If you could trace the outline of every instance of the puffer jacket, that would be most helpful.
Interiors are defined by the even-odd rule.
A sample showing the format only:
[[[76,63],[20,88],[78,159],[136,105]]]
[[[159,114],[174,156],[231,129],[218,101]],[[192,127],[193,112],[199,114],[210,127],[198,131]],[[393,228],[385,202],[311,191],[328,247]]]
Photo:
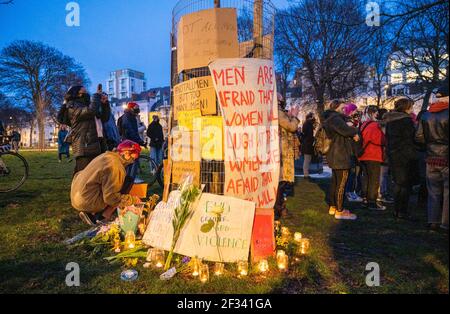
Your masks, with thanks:
[[[403,164],[409,161],[418,159],[417,148],[415,141],[415,128],[413,120],[409,114],[402,112],[389,112],[384,115],[384,120],[386,127],[386,131],[387,153],[389,161],[392,165],[397,164]]]
[[[431,106],[429,111],[425,112],[422,116],[419,122],[418,129],[416,133],[416,140],[418,143],[425,144],[428,158],[441,158],[448,161],[449,153],[448,147],[449,115],[448,103],[447,106],[438,111],[433,110],[433,105]]]
[[[296,143],[295,139],[297,138],[296,133],[299,124],[299,120],[294,117],[289,117],[287,113],[279,108],[278,112],[279,120],[280,148],[281,155],[280,172],[280,177],[279,181],[291,182],[291,183],[295,182],[295,164],[294,164],[296,156]]]
[[[117,152],[106,152],[97,157],[83,170],[74,175],[71,187],[71,202],[73,207],[78,210],[94,213],[99,212],[109,206],[116,207],[120,205],[125,197],[120,193],[126,176],[126,172],[125,168],[127,165],[126,161],[121,158]]]
[[[138,124],[138,122],[136,116],[130,111],[125,109],[125,113],[121,116],[121,125],[123,132],[122,139],[125,140],[130,140],[141,145],[142,146],[145,144],[139,135]]]
[[[374,121],[368,121],[363,123],[361,127],[361,133],[363,141],[362,146],[364,150],[362,154],[359,158],[360,161],[374,161],[382,163],[383,161],[383,153],[385,142],[385,138],[380,126],[378,122]]]
[[[353,164],[352,161],[354,157],[353,138],[358,132],[357,128],[347,125],[346,120],[344,115],[332,110],[326,110],[323,115],[323,126],[328,136],[331,140],[330,148],[326,156],[330,168],[338,170],[342,170],[351,169]]]

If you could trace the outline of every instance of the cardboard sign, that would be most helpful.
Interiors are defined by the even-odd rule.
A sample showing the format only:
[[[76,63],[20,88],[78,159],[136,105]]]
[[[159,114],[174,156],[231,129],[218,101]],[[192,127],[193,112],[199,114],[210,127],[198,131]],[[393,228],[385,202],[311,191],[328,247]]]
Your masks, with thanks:
[[[275,249],[274,224],[274,213],[273,209],[257,209],[255,215],[253,227],[252,237],[251,244],[251,255],[253,263],[263,259],[273,256]]]
[[[179,239],[175,247],[175,252],[182,255],[199,257],[207,261],[235,262],[248,259],[251,237],[251,233],[255,211],[254,203],[240,200],[235,198],[203,193],[195,207],[192,215],[181,232]],[[152,214],[149,225],[143,239],[144,244],[162,249],[169,250],[173,235],[172,219],[174,210],[179,201],[179,191],[170,192],[168,203],[160,202]],[[217,225],[217,215],[212,212],[213,206],[222,205],[224,210]],[[204,227],[211,219],[215,224],[209,228]]]
[[[210,76],[206,76],[188,80],[179,84],[175,85],[173,90],[174,94],[174,120],[179,120],[178,114],[183,111],[200,110],[203,115],[212,115],[217,113],[216,104],[216,96],[212,80]]]
[[[269,60],[257,59],[219,59],[210,64],[210,68],[217,94],[224,121],[224,145],[225,173],[224,194],[255,202],[257,208],[273,208],[276,200],[280,167],[280,154],[278,124],[278,107],[276,93],[276,83],[273,62]]]
[[[189,174],[193,174],[193,181],[194,185],[199,186],[200,186],[200,162],[194,161],[178,161],[172,163],[172,182],[176,184],[178,184],[182,183],[185,176]]]
[[[202,117],[201,116],[201,111],[198,109],[194,109],[196,110],[180,111],[178,113],[178,125],[180,128],[184,128],[186,130],[193,131],[194,129],[193,125],[195,117],[196,118]]]
[[[235,58],[239,56],[239,49],[237,27],[237,18],[236,9],[232,8],[218,8],[205,10],[182,16],[178,25],[177,40],[177,53],[178,73],[184,70],[197,68],[206,66],[212,61],[218,58]]]
[[[207,160],[223,160],[223,122],[222,117],[209,116],[211,117],[203,117],[194,119],[194,129],[200,132],[201,158]]]
[[[200,132],[196,130],[192,131],[184,131],[177,128],[172,130],[172,139],[171,158],[173,162],[182,161],[201,161],[200,140]]]

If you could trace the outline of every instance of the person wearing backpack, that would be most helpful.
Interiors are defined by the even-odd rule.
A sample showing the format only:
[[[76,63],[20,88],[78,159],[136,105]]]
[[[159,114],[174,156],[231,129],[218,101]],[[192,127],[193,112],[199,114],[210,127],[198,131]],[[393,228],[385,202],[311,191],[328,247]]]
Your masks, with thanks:
[[[310,176],[309,170],[311,161],[314,154],[314,149],[313,145],[314,141],[314,132],[316,121],[314,115],[315,114],[311,112],[306,115],[306,120],[302,127],[301,144],[300,149],[301,147],[301,152],[304,158],[303,167],[304,179],[309,180]]]
[[[343,220],[356,220],[358,216],[343,208],[345,189],[352,164],[352,157],[354,156],[353,141],[359,141],[358,129],[354,127],[347,125],[343,111],[345,104],[339,100],[332,100],[329,110],[325,111],[322,117],[323,127],[329,140],[329,148],[326,153],[327,162],[332,171],[332,179],[329,196],[329,214],[334,215],[336,219]]]
[[[381,164],[383,161],[383,148],[385,140],[384,135],[377,120],[378,112],[378,108],[375,106],[368,106],[365,110],[363,118],[364,121],[361,127],[360,133],[362,138],[362,149],[359,153],[359,159],[362,169],[362,195],[369,210],[386,210],[386,207],[377,202],[378,192],[380,185],[380,174]]]

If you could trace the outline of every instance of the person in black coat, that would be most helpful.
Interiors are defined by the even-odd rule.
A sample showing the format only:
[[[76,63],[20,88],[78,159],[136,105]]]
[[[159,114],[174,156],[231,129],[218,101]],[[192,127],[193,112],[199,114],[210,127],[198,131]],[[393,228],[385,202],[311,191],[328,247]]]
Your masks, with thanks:
[[[312,158],[314,154],[314,146],[313,148],[314,140],[314,130],[316,121],[313,112],[307,114],[306,119],[302,127],[301,144],[300,148],[304,158],[303,167],[304,178],[309,180],[309,169]]]
[[[162,163],[163,159],[163,151],[162,147],[164,142],[164,135],[162,127],[159,122],[159,118],[157,115],[153,115],[153,120],[148,127],[147,131],[147,135],[150,140],[150,158],[154,159],[158,165]]]
[[[324,112],[322,122],[328,138],[331,140],[330,148],[326,155],[327,161],[329,166],[332,170],[332,179],[329,198],[330,205],[329,214],[334,215],[336,219],[353,220],[357,218],[355,214],[350,213],[348,210],[344,210],[343,206],[345,189],[347,183],[349,172],[352,166],[352,159],[354,155],[353,142],[360,140],[358,134],[358,129],[347,125],[345,117],[342,111],[345,105],[342,101],[337,100],[333,100],[330,105],[330,109]]]
[[[130,140],[134,142],[140,144],[138,145],[142,146],[146,145],[139,135],[138,126],[138,122],[137,117],[140,113],[140,109],[138,104],[133,102],[127,103],[127,109],[125,109],[124,113],[120,118],[120,125],[119,129],[123,131],[121,133],[122,140]]]
[[[386,140],[387,144],[386,148],[389,165],[393,177],[394,185],[394,204],[395,211],[394,216],[398,218],[409,218],[408,206],[412,188],[414,181],[418,176],[418,153],[415,141],[415,126],[411,116],[414,104],[413,100],[406,98],[401,98],[396,100],[394,106],[395,108],[393,112],[389,112],[384,115],[384,122],[386,126]]]
[[[96,118],[101,119],[106,119],[102,115],[100,96],[99,94],[94,95],[92,103],[88,92],[84,86],[72,86],[65,95],[64,99],[64,103],[59,112],[57,118],[59,123],[67,125],[71,127],[70,132],[65,141],[72,145],[73,154],[76,160],[74,174],[82,170],[96,157],[102,153],[102,146],[97,127]]]

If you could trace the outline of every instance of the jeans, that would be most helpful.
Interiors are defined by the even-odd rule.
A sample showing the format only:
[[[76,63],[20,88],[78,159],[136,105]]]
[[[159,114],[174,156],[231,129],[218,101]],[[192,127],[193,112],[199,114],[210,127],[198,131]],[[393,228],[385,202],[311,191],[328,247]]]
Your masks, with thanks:
[[[439,223],[448,228],[449,220],[449,205],[448,201],[449,197],[449,167],[427,165],[426,170],[426,177],[428,193],[428,223]]]
[[[380,172],[380,194],[383,198],[384,197],[390,196],[391,186],[391,180],[389,172],[389,167],[386,165],[381,165]]]
[[[380,162],[372,161],[362,161],[361,164],[363,176],[362,177],[362,197],[366,198],[369,204],[375,204],[377,199],[378,194],[380,175]]]
[[[68,160],[70,157],[70,153],[68,152],[66,153],[58,153],[58,158],[61,162],[62,158],[62,157],[64,154],[67,158]]]
[[[346,192],[354,192],[358,194],[361,192],[361,168],[359,164],[358,164],[353,167],[353,168],[349,170],[348,181],[346,188]]]
[[[340,212],[344,210],[343,206],[345,189],[348,179],[349,174],[349,170],[338,170],[332,169],[332,177],[331,181],[329,201],[329,205],[335,207],[338,212]]]
[[[312,158],[312,155],[304,154],[304,159],[303,168],[304,178],[309,177],[309,170]]]
[[[163,159],[163,149],[161,148],[151,147],[150,150],[150,158],[154,160],[155,161],[157,165],[160,165],[162,163]]]
[[[396,214],[407,214],[409,205],[409,199],[411,194],[412,186],[414,182],[414,176],[417,172],[417,161],[413,160],[405,160],[400,162],[392,163],[390,167],[392,173],[394,184],[394,206]]]

